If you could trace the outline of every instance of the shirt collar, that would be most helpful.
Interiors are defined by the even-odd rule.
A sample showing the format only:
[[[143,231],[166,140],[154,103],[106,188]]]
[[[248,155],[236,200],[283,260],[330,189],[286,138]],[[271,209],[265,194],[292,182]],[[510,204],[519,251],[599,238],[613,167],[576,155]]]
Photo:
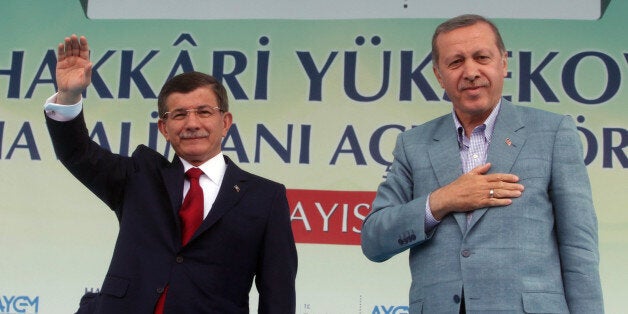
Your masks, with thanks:
[[[499,113],[501,104],[501,98],[498,103],[487,118],[482,125],[475,128],[478,128],[484,126],[484,134],[486,141],[490,143],[492,137],[496,119]],[[459,144],[463,144],[463,129],[462,125],[456,115],[452,109],[452,114],[457,132]]]
[[[216,184],[220,185],[226,171],[227,166],[222,152],[219,152],[218,154],[196,168],[201,169],[205,175],[207,175],[210,180]],[[184,167],[184,172],[185,172],[194,166],[182,158],[179,157]]]

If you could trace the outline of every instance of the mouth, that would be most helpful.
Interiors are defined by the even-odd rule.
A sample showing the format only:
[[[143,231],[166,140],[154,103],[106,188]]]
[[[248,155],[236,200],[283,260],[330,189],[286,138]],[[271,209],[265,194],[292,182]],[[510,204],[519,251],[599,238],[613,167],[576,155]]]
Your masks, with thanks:
[[[462,92],[467,91],[474,92],[472,91],[477,91],[484,88],[488,88],[490,84],[487,80],[481,79],[475,79],[477,80],[469,81],[464,81],[460,82],[459,89]]]
[[[469,86],[462,86],[462,88],[460,88],[460,93],[468,97],[474,98],[481,97],[485,88],[487,87],[486,85],[476,84],[475,85]]]
[[[181,138],[181,141],[190,142],[191,142],[203,139],[202,137],[189,137],[187,138]]]
[[[478,90],[482,88],[487,87],[487,86],[483,84],[479,84],[481,85],[477,85],[463,86],[459,89],[462,91],[473,91]]]

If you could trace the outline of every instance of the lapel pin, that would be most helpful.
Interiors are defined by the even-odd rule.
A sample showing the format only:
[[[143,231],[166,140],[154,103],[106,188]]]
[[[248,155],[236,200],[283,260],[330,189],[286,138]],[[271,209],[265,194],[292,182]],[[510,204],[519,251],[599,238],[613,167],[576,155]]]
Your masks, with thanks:
[[[507,139],[506,137],[505,142],[508,146],[511,146],[512,144],[511,140],[508,138]]]
[[[233,187],[236,192],[240,192],[240,187],[238,185],[234,185],[234,187]]]

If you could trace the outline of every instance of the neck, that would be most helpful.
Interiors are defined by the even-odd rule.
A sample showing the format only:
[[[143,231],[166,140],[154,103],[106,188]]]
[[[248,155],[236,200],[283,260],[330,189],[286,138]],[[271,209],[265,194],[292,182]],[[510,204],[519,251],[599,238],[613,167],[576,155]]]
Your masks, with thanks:
[[[468,116],[461,115],[456,111],[456,115],[463,128],[465,137],[469,138],[473,131],[476,127],[483,124],[491,113],[492,109],[487,112],[480,115],[476,115]]]

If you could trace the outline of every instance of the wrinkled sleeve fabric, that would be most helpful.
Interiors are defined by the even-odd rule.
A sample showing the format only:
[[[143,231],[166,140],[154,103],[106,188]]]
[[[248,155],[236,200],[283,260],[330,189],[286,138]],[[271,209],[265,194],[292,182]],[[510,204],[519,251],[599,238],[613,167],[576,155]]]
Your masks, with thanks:
[[[364,221],[361,234],[361,245],[364,255],[369,259],[376,262],[382,262],[397,254],[422,243],[429,238],[431,234],[425,232],[426,207],[428,195],[413,195],[413,170],[406,151],[403,133],[397,139],[393,154],[394,159],[386,179],[378,188],[371,212]]]
[[[582,144],[571,117],[565,116],[560,125],[555,138],[551,176],[551,182],[549,191],[554,209],[555,220],[565,293],[570,313],[604,313],[601,284],[599,274],[598,228],[589,179],[583,160],[583,149]]]

